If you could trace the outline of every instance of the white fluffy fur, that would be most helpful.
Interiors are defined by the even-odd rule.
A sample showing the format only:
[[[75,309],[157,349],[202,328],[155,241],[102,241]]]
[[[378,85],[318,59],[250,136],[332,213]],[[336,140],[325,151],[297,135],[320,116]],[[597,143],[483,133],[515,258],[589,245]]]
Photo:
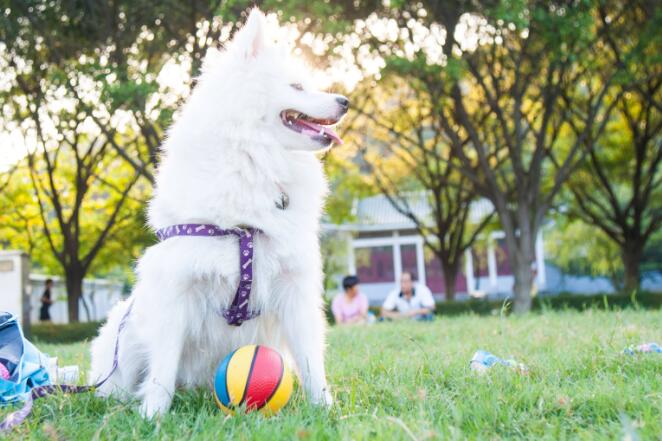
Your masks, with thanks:
[[[157,174],[155,195],[149,206],[149,223],[153,230],[177,223],[212,223],[225,228],[246,224],[264,231],[255,238],[254,281],[250,301],[251,309],[260,310],[262,315],[237,327],[229,326],[218,312],[231,304],[239,279],[239,251],[236,237],[205,238],[175,237],[150,247],[138,262],[136,287],[130,299],[115,306],[92,346],[92,382],[102,378],[111,370],[119,322],[131,300],[135,304],[120,338],[119,368],[99,390],[99,394],[142,399],[141,411],[147,418],[168,411],[175,388],[208,385],[220,360],[240,345],[257,343],[276,347],[293,358],[302,383],[313,403],[331,404],[324,368],[325,324],[321,307],[322,273],[318,236],[319,220],[327,187],[322,168],[313,151],[322,149],[314,140],[285,128],[279,117],[280,110],[292,108],[317,118],[337,118],[342,112],[334,95],[314,90],[299,63],[282,50],[267,43],[264,15],[255,9],[226,52],[208,54],[202,76],[163,146],[164,155]],[[290,206],[282,211],[274,205],[282,189],[290,196]],[[293,90],[290,83],[303,83],[304,91]]]

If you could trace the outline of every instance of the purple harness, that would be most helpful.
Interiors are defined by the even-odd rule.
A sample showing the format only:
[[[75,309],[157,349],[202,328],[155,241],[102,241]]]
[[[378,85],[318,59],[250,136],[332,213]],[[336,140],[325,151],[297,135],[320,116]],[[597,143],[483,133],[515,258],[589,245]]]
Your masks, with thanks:
[[[258,316],[260,311],[249,311],[248,306],[253,277],[253,237],[259,230],[255,228],[243,228],[237,227],[229,229],[224,229],[211,224],[177,224],[156,231],[157,238],[161,241],[177,236],[189,236],[208,237],[234,235],[239,238],[240,260],[240,281],[233,301],[230,307],[220,312],[230,325],[239,326],[244,322]]]

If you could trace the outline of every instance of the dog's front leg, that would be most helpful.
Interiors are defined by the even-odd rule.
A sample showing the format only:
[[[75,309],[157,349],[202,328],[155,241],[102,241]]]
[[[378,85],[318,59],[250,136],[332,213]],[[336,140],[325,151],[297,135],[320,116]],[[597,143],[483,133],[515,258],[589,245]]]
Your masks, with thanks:
[[[142,385],[142,404],[139,412],[146,418],[150,418],[165,413],[170,407],[174,395],[177,377],[177,372],[183,347],[184,329],[180,321],[181,316],[176,309],[172,309],[172,314],[167,317],[155,317],[150,321],[152,334],[147,343],[149,356],[148,360],[147,375]]]
[[[322,308],[321,296],[319,286],[315,280],[293,280],[286,288],[286,296],[287,300],[283,317],[283,326],[288,345],[297,365],[304,388],[313,403],[328,406],[332,405],[332,398],[328,387],[325,373],[324,360],[326,321]]]

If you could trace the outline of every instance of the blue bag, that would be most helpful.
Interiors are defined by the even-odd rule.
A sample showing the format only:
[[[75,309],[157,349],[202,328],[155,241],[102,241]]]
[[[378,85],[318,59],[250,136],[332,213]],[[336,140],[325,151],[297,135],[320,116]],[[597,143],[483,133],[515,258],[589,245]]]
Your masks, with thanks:
[[[13,314],[6,312],[0,312],[0,361],[6,370],[9,378],[0,377],[0,407],[19,401],[23,402],[23,407],[7,415],[0,425],[0,432],[4,432],[21,423],[31,411],[33,402],[33,393],[41,388],[51,387],[51,381],[47,372],[48,356],[37,350],[35,346],[25,339],[22,330]]]
[[[9,379],[0,378],[0,406],[19,401],[26,401],[33,388],[51,384],[47,369],[49,357],[38,350],[33,344],[26,340],[16,318],[12,313],[0,312],[0,362],[6,367],[9,374]]]
[[[22,330],[13,314],[5,312],[0,312],[0,361],[10,374],[7,379],[0,377],[0,406],[22,401],[24,405],[19,409],[5,416],[4,420],[0,421],[0,434],[7,431],[20,424],[31,412],[34,400],[56,393],[79,393],[92,391],[106,382],[118,368],[120,335],[132,310],[133,302],[131,302],[120,322],[117,333],[113,362],[111,369],[107,376],[93,385],[84,386],[60,384],[54,385],[49,377],[47,369],[49,357],[25,339]]]

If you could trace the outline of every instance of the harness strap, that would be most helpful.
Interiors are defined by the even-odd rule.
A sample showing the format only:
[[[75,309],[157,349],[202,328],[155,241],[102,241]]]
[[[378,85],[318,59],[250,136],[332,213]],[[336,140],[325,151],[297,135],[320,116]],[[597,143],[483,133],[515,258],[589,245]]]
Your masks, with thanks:
[[[245,228],[237,227],[229,229],[224,229],[212,224],[176,224],[156,231],[157,238],[162,241],[172,237],[179,236],[216,237],[220,236],[235,235],[239,240],[240,264],[240,278],[238,287],[230,307],[220,312],[230,325],[239,326],[244,322],[258,316],[260,311],[250,311],[248,307],[253,279],[253,254],[254,236],[259,230],[255,228]]]

